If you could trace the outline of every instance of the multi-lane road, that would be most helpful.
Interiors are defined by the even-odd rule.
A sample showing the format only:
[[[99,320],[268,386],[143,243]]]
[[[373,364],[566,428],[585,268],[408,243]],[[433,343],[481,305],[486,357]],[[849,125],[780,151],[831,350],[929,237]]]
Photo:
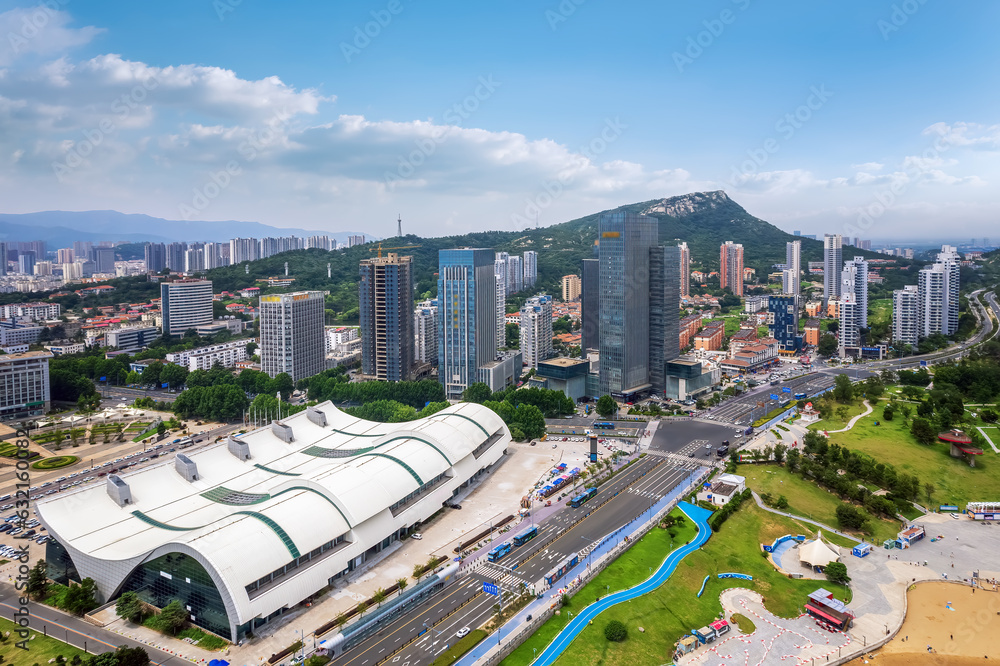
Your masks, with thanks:
[[[431,662],[457,639],[457,631],[465,627],[476,628],[491,619],[496,598],[482,591],[484,582],[495,582],[507,591],[534,585],[569,555],[578,552],[632,521],[673,489],[692,472],[696,465],[678,465],[664,458],[651,455],[637,461],[601,486],[596,497],[579,508],[564,507],[538,525],[538,536],[496,563],[487,562],[485,557],[468,573],[438,595],[402,616],[364,643],[350,650],[334,662],[335,666],[371,666],[403,647],[392,660],[414,666]],[[513,530],[510,536],[530,526],[527,520]],[[451,614],[460,605],[462,610]]]

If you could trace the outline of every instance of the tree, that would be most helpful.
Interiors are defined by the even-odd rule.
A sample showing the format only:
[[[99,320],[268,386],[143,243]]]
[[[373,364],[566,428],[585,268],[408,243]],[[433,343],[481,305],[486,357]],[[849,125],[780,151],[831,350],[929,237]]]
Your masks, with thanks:
[[[408,585],[408,578],[400,578],[396,580],[397,588],[401,594],[405,590]]]
[[[883,413],[883,419],[888,422],[893,420],[894,416],[895,410],[891,403],[884,408]]]
[[[289,374],[284,372],[277,374],[274,378],[267,382],[266,388],[266,392],[272,395],[280,393],[282,400],[287,401],[294,389],[294,383]]]
[[[520,326],[515,323],[505,323],[505,346],[509,349],[518,348],[520,339]]]
[[[260,347],[256,342],[250,341],[246,346],[246,351],[247,357],[252,357],[256,351]]]
[[[596,412],[602,417],[607,418],[613,415],[617,410],[617,404],[610,395],[602,395],[598,400],[596,404]]]
[[[774,504],[775,508],[782,510],[789,508],[789,503],[787,499],[784,495],[780,495]]]
[[[836,337],[829,333],[827,333],[820,337],[817,349],[818,353],[822,356],[829,357],[836,353],[838,349],[838,345]]]
[[[775,462],[780,465],[784,461],[785,454],[788,448],[784,443],[779,443],[774,446],[773,455]]]
[[[936,489],[932,483],[927,482],[923,486],[926,498],[928,503],[930,503],[932,496]]]
[[[990,423],[996,423],[998,419],[998,414],[994,411],[988,409],[984,409],[980,414],[981,419],[985,422]]]
[[[618,620],[612,620],[605,625],[604,635],[607,640],[615,642],[621,642],[626,640],[628,634],[626,625]]]
[[[371,598],[371,601],[380,607],[381,603],[385,601],[387,595],[384,589],[380,587],[381,588],[376,589]]]
[[[118,599],[116,603],[116,613],[119,617],[134,623],[141,623],[144,615],[144,607],[141,601],[135,592],[129,591],[123,593]]]
[[[166,434],[167,428],[166,424],[161,420],[156,427],[156,431],[157,435],[161,438]]]
[[[863,528],[869,517],[861,510],[849,504],[841,503],[836,510],[836,514],[839,524],[844,528],[859,530]]]
[[[188,620],[189,614],[180,601],[175,599],[162,609],[158,618],[159,624],[164,631],[174,635]]]
[[[833,583],[838,584],[846,584],[851,580],[848,574],[847,569],[845,564],[841,562],[832,562],[827,564],[824,571],[828,580]]]
[[[86,578],[78,585],[71,585],[68,589],[64,596],[64,605],[66,610],[74,614],[81,616],[97,607],[96,594],[96,585],[92,578]]]
[[[462,395],[463,401],[482,404],[491,398],[493,392],[488,385],[482,382],[476,382],[466,388]]]
[[[29,595],[36,599],[40,599],[44,597],[48,589],[47,567],[45,559],[40,559],[30,571],[28,576],[27,587],[27,591]]]
[[[911,433],[919,443],[926,445],[932,445],[936,440],[936,434],[928,419],[918,417],[914,419],[911,428]]]
[[[849,377],[845,374],[838,374],[835,379],[835,383],[833,393],[834,397],[838,402],[845,403],[849,403],[853,399],[854,393],[854,388]]]

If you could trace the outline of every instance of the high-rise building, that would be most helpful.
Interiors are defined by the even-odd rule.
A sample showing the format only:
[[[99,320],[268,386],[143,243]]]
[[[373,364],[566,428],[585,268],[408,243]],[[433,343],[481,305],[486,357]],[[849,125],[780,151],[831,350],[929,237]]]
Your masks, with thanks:
[[[824,282],[823,303],[824,309],[831,300],[837,300],[841,294],[841,273],[843,260],[842,245],[842,236],[838,234],[825,234],[824,239]]]
[[[414,362],[413,298],[412,257],[399,255],[390,252],[385,256],[360,261],[360,324],[362,344],[362,373],[381,381],[405,381],[411,379]]]
[[[230,240],[230,264],[237,264],[249,261],[253,261],[259,259],[259,248],[257,240],[253,238],[236,238]]]
[[[34,275],[34,268],[36,264],[36,257],[34,252],[30,251],[24,251],[19,253],[18,258],[18,270],[21,274],[28,275]]]
[[[325,338],[324,333],[325,311],[325,299],[323,293],[318,290],[260,296],[260,354],[262,371],[272,377],[285,372],[295,381],[313,376],[325,369]]]
[[[166,258],[166,246],[162,243],[147,243],[144,252],[145,256],[146,272],[151,273],[159,273],[167,267]]]
[[[438,309],[436,300],[430,300],[419,304],[414,313],[415,349],[415,358],[417,362],[437,365],[438,361],[437,326],[437,313]]]
[[[205,254],[203,249],[189,249],[185,251],[185,257],[184,272],[189,274],[199,272],[203,272],[205,269]]]
[[[6,242],[0,242],[0,276],[6,276],[8,271],[8,247]]]
[[[479,368],[495,360],[497,347],[495,260],[493,250],[464,248],[439,250],[438,309],[438,348],[439,378],[449,398],[458,398],[467,387],[477,381]]]
[[[954,247],[944,246],[938,256],[937,262],[920,270],[918,277],[918,286],[920,314],[919,337],[923,338],[938,333],[951,336],[957,332],[959,319],[960,265],[958,255]]]
[[[74,262],[70,263],[61,264],[62,275],[64,282],[68,282],[81,279],[83,276],[83,264],[81,263]]]
[[[743,245],[727,241],[720,246],[720,288],[729,288],[732,293],[737,296],[743,296]]]
[[[586,357],[588,350],[597,350],[599,346],[600,312],[600,259],[582,259],[581,264],[581,356]]]
[[[860,347],[860,327],[855,324],[861,317],[861,309],[854,292],[846,292],[841,295],[838,305],[840,320],[840,325],[838,333],[839,349],[839,355],[843,357],[847,356],[846,347]]]
[[[93,243],[89,241],[74,241],[73,245],[74,259],[93,259]]]
[[[666,388],[666,364],[680,356],[679,335],[679,326],[681,254],[683,250],[678,246],[654,246],[650,251],[650,281],[649,304],[650,332],[649,352],[650,360],[650,382],[655,393],[662,396]]]
[[[599,224],[599,309],[600,393],[624,396],[650,387],[650,325],[649,316],[650,272],[650,251],[658,242],[658,219],[623,211],[601,213]]]
[[[524,288],[524,263],[522,257],[514,255],[509,257],[507,261],[508,265],[507,270],[507,293],[512,294],[521,292]]]
[[[496,334],[497,352],[499,355],[500,350],[506,348],[506,281],[504,275],[494,274],[495,286],[496,314]]]
[[[537,281],[537,252],[528,250],[523,253],[523,285],[525,289],[532,289]]]
[[[348,238],[348,247],[352,247],[365,244],[365,235],[349,235]]]
[[[899,344],[908,344],[915,347],[919,341],[920,315],[920,303],[918,285],[907,285],[902,289],[893,291],[892,336],[893,342]]]
[[[680,296],[685,297],[690,296],[690,250],[686,242],[681,242],[678,246],[680,254],[679,264]]]
[[[574,274],[575,275],[567,275],[562,277],[562,300],[565,302],[575,301],[580,297],[581,291],[581,281],[579,276]]]
[[[218,243],[205,243],[203,250],[204,257],[203,261],[205,270],[215,269],[226,264],[222,264],[221,251],[222,245]]]
[[[781,296],[773,295],[768,298],[768,329],[770,337],[778,341],[779,350],[789,352],[797,352],[801,350],[803,338],[799,331],[799,297],[792,294],[785,294]]]
[[[553,357],[553,322],[552,317],[553,305],[551,296],[543,294],[528,299],[520,311],[520,347],[524,365],[537,369],[539,362]]]
[[[868,324],[867,316],[868,302],[868,263],[863,257],[855,256],[853,260],[845,262],[841,275],[841,295],[850,292],[854,294],[859,312],[859,317],[855,324],[860,328],[867,328]]]
[[[64,264],[72,264],[75,260],[75,253],[73,249],[69,248],[62,248],[57,250],[57,263]]]
[[[783,280],[783,293],[798,296],[800,292],[801,266],[801,241],[786,242],[786,267],[782,274]]]
[[[19,419],[43,415],[51,409],[50,394],[49,361],[54,355],[46,351],[31,351],[22,353],[0,354],[0,420]]]
[[[179,242],[175,242],[167,245],[166,250],[166,258],[167,266],[171,271],[180,272],[185,271],[186,266],[185,253],[188,248],[187,243]]]
[[[162,332],[164,336],[180,336],[190,329],[211,324],[213,320],[213,295],[212,282],[205,280],[177,280],[177,281],[161,283],[161,302]]]
[[[115,248],[99,247],[92,250],[95,263],[95,272],[99,274],[115,274]]]

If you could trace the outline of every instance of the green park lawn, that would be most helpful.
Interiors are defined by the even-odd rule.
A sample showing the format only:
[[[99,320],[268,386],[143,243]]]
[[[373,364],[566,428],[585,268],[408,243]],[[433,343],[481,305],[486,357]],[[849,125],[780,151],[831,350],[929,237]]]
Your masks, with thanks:
[[[34,618],[32,629],[32,637],[28,641],[28,650],[23,650],[15,647],[14,643],[21,640],[16,633],[18,627],[12,622],[4,618],[0,618],[0,631],[4,634],[11,633],[6,642],[0,643],[0,652],[4,657],[3,666],[31,666],[35,664],[46,664],[61,654],[68,662],[77,654],[85,661],[89,656],[83,651],[53,638],[44,636],[40,626],[41,622],[38,618]]]
[[[836,516],[836,509],[842,502],[837,496],[814,483],[794,474],[789,473],[785,468],[772,465],[741,465],[736,473],[746,477],[748,486],[759,494],[768,493],[776,499],[781,495],[785,496],[790,505],[785,511],[812,519],[851,534],[857,534],[857,532],[840,528]],[[872,518],[870,525],[874,535],[879,541],[896,537],[900,527],[899,522]],[[817,527],[804,523],[805,528],[810,530],[804,534],[815,534]],[[850,542],[842,539],[845,544]]]
[[[830,441],[867,454],[877,461],[892,464],[897,471],[915,475],[922,484],[932,483],[935,487],[928,509],[941,504],[957,504],[961,506],[970,501],[983,501],[993,499],[1000,485],[1000,457],[989,448],[975,460],[976,467],[972,468],[966,462],[951,457],[947,446],[943,443],[926,446],[917,443],[909,431],[909,426],[898,416],[891,422],[881,418],[881,409],[877,409],[872,415],[859,420],[851,431],[830,434]],[[926,502],[928,498],[921,496],[920,503]],[[873,425],[877,417],[880,426]]]
[[[868,306],[869,312],[868,317],[870,325],[874,324],[883,323],[890,324],[892,316],[892,299],[889,298],[885,299],[876,299],[869,302]]]
[[[856,399],[852,403],[848,404],[834,403],[834,413],[827,419],[822,419],[808,426],[809,430],[819,431],[838,430],[846,427],[851,418],[865,412],[866,408],[860,399]],[[841,418],[837,413],[843,407],[847,407],[846,420]],[[881,415],[881,410],[873,404],[873,408]]]
[[[759,543],[768,543],[785,534],[802,532],[794,521],[762,511],[750,501],[726,521],[701,549],[685,557],[669,580],[658,589],[637,599],[610,608],[580,634],[557,661],[560,666],[580,664],[604,664],[610,666],[669,663],[675,643],[682,635],[717,618],[721,610],[718,600],[720,592],[731,587],[747,587],[763,594],[767,608],[776,614],[787,617],[798,616],[805,596],[822,585],[814,581],[789,579],[777,573],[761,554]],[[560,616],[554,617],[503,662],[507,666],[521,666],[531,663],[535,651],[540,652],[568,621],[567,611],[577,612],[606,592],[605,584],[613,590],[636,584],[648,575],[648,567],[657,567],[668,554],[670,539],[665,530],[655,529],[576,595]],[[623,643],[610,643],[603,636],[604,627],[612,618],[624,622],[630,633]],[[716,578],[716,574],[726,572],[748,573],[754,581]],[[711,577],[701,598],[696,596],[706,574]]]

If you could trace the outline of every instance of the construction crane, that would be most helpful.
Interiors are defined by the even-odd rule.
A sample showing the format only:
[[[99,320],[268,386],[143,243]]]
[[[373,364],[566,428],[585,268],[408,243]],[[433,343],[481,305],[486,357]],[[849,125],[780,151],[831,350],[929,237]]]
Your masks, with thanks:
[[[398,250],[415,248],[422,247],[419,245],[410,245],[393,247],[389,247],[383,248],[382,242],[378,242],[377,248],[369,248],[369,252],[378,252],[378,258],[381,259],[383,249],[389,251],[394,250]]]

